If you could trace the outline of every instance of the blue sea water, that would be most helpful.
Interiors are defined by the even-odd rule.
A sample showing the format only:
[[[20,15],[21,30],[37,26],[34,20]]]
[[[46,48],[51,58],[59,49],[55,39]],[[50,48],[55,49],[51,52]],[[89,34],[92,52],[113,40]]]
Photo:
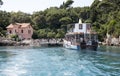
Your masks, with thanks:
[[[86,50],[79,51],[73,50],[69,50],[62,47],[45,48],[37,47],[0,47],[0,76],[120,76],[120,48],[118,47],[108,47],[102,46],[98,48],[98,51]]]

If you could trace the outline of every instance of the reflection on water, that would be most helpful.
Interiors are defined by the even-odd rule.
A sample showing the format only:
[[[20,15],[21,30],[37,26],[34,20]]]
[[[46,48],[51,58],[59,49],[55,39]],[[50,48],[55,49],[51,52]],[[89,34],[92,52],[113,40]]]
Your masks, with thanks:
[[[16,54],[14,54],[9,51],[0,51],[0,58],[8,58],[14,55]]]
[[[0,76],[119,76],[120,74],[120,51],[118,47],[110,47],[100,46],[102,47],[98,48],[98,51],[82,50],[83,51],[70,50],[63,48],[48,48],[30,47],[0,47]]]
[[[2,74],[6,76],[19,76],[27,72],[26,71],[24,68],[23,68],[25,63],[29,63],[28,62],[26,58],[26,56],[23,52],[23,54],[20,54],[18,58],[18,56],[14,57],[16,58],[10,59],[10,61],[6,63],[7,67],[4,68],[6,69],[3,69]]]
[[[97,52],[101,53],[102,54],[106,54],[114,56],[120,56],[120,47],[114,46],[101,46],[100,49],[99,47]]]
[[[16,54],[14,54],[9,51],[0,51],[0,70],[2,67],[2,65],[7,63],[8,61],[9,63],[9,58],[10,58],[15,55]],[[1,69],[0,71],[1,73]]]

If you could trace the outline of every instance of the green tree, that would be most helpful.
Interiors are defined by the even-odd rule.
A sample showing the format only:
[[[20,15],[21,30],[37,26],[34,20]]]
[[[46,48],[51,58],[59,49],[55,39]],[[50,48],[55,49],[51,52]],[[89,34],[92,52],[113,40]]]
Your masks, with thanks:
[[[70,17],[64,17],[60,19],[61,25],[62,28],[67,31],[67,24],[70,24],[72,20]]]
[[[62,8],[66,8],[64,9],[70,8],[70,6],[75,2],[72,0],[68,0],[64,3],[63,1],[63,4],[59,7]]]
[[[60,29],[59,30],[58,28],[57,33],[55,37],[56,38],[64,38],[65,33],[64,30]]]
[[[113,34],[114,30],[115,32],[115,27],[116,21],[114,20],[110,20],[112,21],[108,22],[107,28],[107,32],[110,34]]]
[[[120,35],[120,22],[118,23],[116,23],[115,29],[114,33],[113,33],[115,37],[119,37]]]
[[[10,22],[13,23],[17,23],[15,22],[20,23],[28,23],[32,22],[31,19],[31,15],[26,13],[20,12],[21,11],[17,12],[11,12],[11,17]]]
[[[67,11],[68,13],[67,17],[71,18],[71,23],[75,23],[78,22],[79,18],[80,10],[82,9],[78,9],[77,11],[77,7],[76,9],[72,8],[71,8]],[[79,10],[79,13],[78,11]]]
[[[40,11],[41,12],[34,12],[32,16],[32,22],[33,22],[35,27],[37,27],[34,29],[43,29],[47,27],[46,25],[46,21],[45,17],[44,12]]]
[[[46,29],[40,29],[37,31],[38,37],[39,38],[47,38],[47,33]]]
[[[60,28],[61,24],[60,25],[59,19],[63,17],[64,15],[65,14],[61,12],[63,11],[64,13],[64,10],[59,10],[59,9],[55,7],[53,8],[49,8],[51,9],[47,10],[46,19],[47,24],[50,29],[52,28],[53,30],[56,29]]]
[[[83,21],[84,21],[90,18],[90,8],[89,7],[85,7],[81,9],[80,14],[80,19],[81,17]]]
[[[55,34],[57,33],[50,31],[52,32],[48,32],[47,37],[48,38],[55,38]]]
[[[59,20],[61,23],[61,24],[65,25],[71,23],[72,19],[69,17],[64,17]]]
[[[10,24],[10,20],[9,22],[11,16],[9,12],[4,11],[0,11],[0,27],[4,30],[6,30],[6,27]]]

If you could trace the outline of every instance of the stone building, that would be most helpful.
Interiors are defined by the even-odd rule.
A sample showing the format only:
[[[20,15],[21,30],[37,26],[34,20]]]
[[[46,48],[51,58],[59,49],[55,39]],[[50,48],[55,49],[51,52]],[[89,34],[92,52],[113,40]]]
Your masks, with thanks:
[[[31,23],[13,23],[15,24],[11,24],[6,27],[7,28],[7,32],[8,36],[13,35],[18,35],[19,39],[31,39],[33,34],[33,29],[31,25],[29,24]]]

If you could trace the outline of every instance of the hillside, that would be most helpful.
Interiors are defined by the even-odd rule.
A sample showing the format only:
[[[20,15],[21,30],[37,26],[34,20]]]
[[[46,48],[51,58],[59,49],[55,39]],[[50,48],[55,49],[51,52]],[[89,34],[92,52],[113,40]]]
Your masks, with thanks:
[[[6,36],[6,26],[7,26],[11,23],[20,22],[25,23],[25,22],[29,23],[28,22],[32,24],[34,29],[34,33],[33,38],[63,38],[65,33],[66,33],[66,28],[67,24],[74,23],[78,22],[79,18],[82,18],[83,22],[88,22],[92,24],[93,24],[93,29],[97,31],[99,36],[99,40],[101,40],[102,41],[106,35],[106,33],[108,33],[115,37],[118,37],[120,34],[120,0],[105,0],[99,1],[101,0],[95,0],[90,7],[71,7],[71,6],[74,1],[72,0],[68,0],[67,2],[60,5],[60,7],[52,7],[45,9],[47,10],[35,12],[32,14],[30,14],[22,12],[12,12],[0,11],[0,35],[3,36],[3,35]],[[4,4],[3,5],[4,7]]]

